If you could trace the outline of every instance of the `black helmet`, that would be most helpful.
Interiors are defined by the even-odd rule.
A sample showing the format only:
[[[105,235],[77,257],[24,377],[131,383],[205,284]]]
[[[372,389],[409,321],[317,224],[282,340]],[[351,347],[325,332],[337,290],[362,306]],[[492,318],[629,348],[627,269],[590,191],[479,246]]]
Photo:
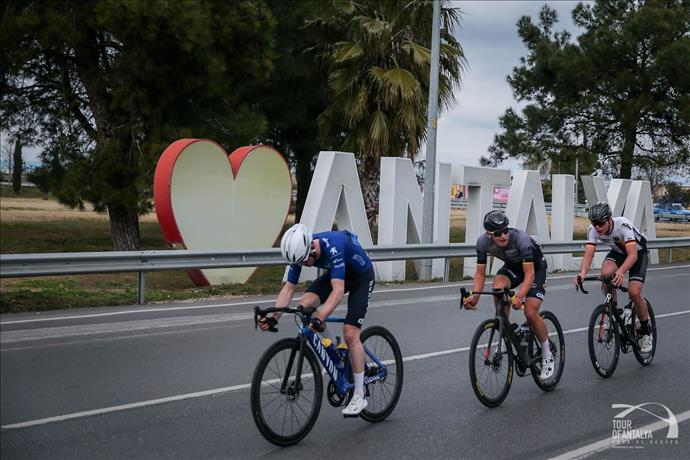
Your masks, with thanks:
[[[509,219],[503,212],[499,211],[491,211],[484,216],[484,220],[483,225],[486,231],[494,231],[499,230],[505,228],[509,225]]]
[[[588,215],[590,221],[599,222],[603,222],[607,220],[612,216],[612,212],[610,207],[607,203],[603,202],[597,202],[589,208]]]

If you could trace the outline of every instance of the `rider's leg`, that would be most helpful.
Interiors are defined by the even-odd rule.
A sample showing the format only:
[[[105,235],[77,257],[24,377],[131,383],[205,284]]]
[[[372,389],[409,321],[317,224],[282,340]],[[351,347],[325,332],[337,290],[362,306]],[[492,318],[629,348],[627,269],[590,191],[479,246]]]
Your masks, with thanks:
[[[356,416],[367,407],[364,388],[365,352],[360,339],[360,331],[375,283],[373,267],[361,274],[355,279],[346,284],[346,291],[349,291],[348,304],[348,310],[343,328],[343,334],[349,350],[349,357],[355,385],[353,398],[348,405],[342,412],[344,416]]]
[[[603,261],[601,269],[601,278],[605,278],[614,274],[618,267],[617,263],[613,260],[608,258]],[[616,303],[616,294],[617,290],[613,288],[611,292],[612,296],[612,301]],[[602,283],[602,292],[606,292],[606,285]]]
[[[647,304],[642,295],[643,282],[632,280],[629,283],[629,289],[628,293],[634,304],[636,313],[640,321],[641,326],[639,331],[641,335],[649,335],[649,317],[650,317]]]
[[[492,288],[501,290],[502,289],[511,287],[511,280],[506,275],[498,273],[493,279]],[[508,317],[511,309],[507,306],[504,310],[506,317]],[[494,301],[497,306],[500,301],[500,298],[494,295]]]
[[[548,340],[548,332],[546,324],[542,317],[539,314],[539,310],[541,306],[542,302],[540,299],[533,297],[527,297],[525,300],[524,312],[529,325],[541,344]]]
[[[330,280],[330,276],[326,275],[322,275],[322,276],[313,281],[305,293],[304,292],[300,299],[300,305],[307,307],[319,307],[329,296],[332,290]],[[336,343],[336,334],[332,327],[328,327],[327,323],[324,323],[324,331],[319,334],[323,337],[329,339],[334,343]]]

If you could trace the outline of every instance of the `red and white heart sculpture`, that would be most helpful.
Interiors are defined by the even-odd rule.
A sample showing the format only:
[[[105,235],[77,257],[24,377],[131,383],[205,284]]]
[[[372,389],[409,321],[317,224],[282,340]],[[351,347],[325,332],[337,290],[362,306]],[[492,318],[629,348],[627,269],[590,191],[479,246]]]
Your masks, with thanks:
[[[192,250],[222,250],[268,248],[272,247],[281,231],[288,215],[291,198],[291,175],[284,157],[273,148],[261,145],[240,147],[229,156],[222,147],[213,141],[201,139],[181,139],[168,146],[159,159],[154,176],[154,206],[165,239],[169,244]],[[245,283],[257,267],[187,270],[196,285]]]

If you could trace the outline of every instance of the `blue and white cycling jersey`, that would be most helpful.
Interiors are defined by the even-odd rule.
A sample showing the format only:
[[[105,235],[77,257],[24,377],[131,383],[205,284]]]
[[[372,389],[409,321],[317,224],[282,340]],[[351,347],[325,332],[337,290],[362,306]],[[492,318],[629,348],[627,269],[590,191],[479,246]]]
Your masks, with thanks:
[[[330,270],[330,277],[343,280],[367,271],[373,266],[367,254],[358,241],[357,236],[348,231],[328,231],[314,234],[312,237],[319,240],[321,256],[315,261],[314,267]],[[293,284],[298,284],[302,266],[297,264],[292,264],[289,268],[287,281]]]

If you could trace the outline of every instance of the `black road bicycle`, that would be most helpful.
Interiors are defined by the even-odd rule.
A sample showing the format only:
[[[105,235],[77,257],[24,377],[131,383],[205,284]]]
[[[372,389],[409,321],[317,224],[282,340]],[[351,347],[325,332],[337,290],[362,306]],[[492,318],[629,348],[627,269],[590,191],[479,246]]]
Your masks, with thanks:
[[[251,383],[251,407],[253,417],[258,429],[269,442],[283,447],[297,443],[307,435],[313,427],[319,415],[323,393],[323,379],[319,362],[330,379],[327,389],[327,401],[334,407],[347,405],[353,393],[354,385],[347,346],[343,343],[337,346],[313,331],[309,326],[316,308],[300,306],[262,309],[257,306],[254,310],[255,325],[270,312],[293,313],[298,327],[297,337],[279,340],[269,347],[257,363]],[[373,326],[362,330],[360,340],[364,347],[365,355],[364,386],[368,406],[358,416],[369,422],[381,422],[393,412],[401,393],[403,381],[403,358],[398,344],[391,332],[380,326]],[[325,321],[343,323],[346,318],[330,317]],[[277,333],[277,328],[273,325],[269,330]]]
[[[565,348],[564,335],[559,321],[551,311],[541,311],[540,315],[546,323],[549,331],[549,343],[554,359],[555,370],[553,375],[543,382],[540,378],[542,351],[540,342],[527,325],[520,326],[509,323],[505,308],[510,308],[511,300],[514,292],[506,288],[489,292],[471,292],[461,287],[461,294],[463,299],[473,294],[485,294],[497,297],[495,317],[482,322],[476,330],[470,346],[469,367],[471,383],[475,394],[481,403],[492,408],[500,405],[506,397],[512,384],[513,370],[521,377],[530,374],[538,387],[544,391],[550,391],[556,388],[561,378],[565,363]]]
[[[588,330],[588,344],[590,359],[597,374],[606,379],[615,373],[621,350],[625,353],[633,352],[638,362],[643,366],[649,365],[653,361],[657,343],[657,335],[654,311],[649,301],[645,299],[649,313],[649,329],[652,340],[652,350],[648,353],[642,353],[638,342],[641,337],[639,333],[640,323],[631,301],[621,310],[613,299],[615,288],[627,293],[628,288],[624,286],[613,286],[611,276],[602,279],[595,274],[584,278],[578,277],[578,289],[585,294],[589,293],[583,288],[583,281],[603,281],[605,298],[604,303],[597,306],[591,314]]]

